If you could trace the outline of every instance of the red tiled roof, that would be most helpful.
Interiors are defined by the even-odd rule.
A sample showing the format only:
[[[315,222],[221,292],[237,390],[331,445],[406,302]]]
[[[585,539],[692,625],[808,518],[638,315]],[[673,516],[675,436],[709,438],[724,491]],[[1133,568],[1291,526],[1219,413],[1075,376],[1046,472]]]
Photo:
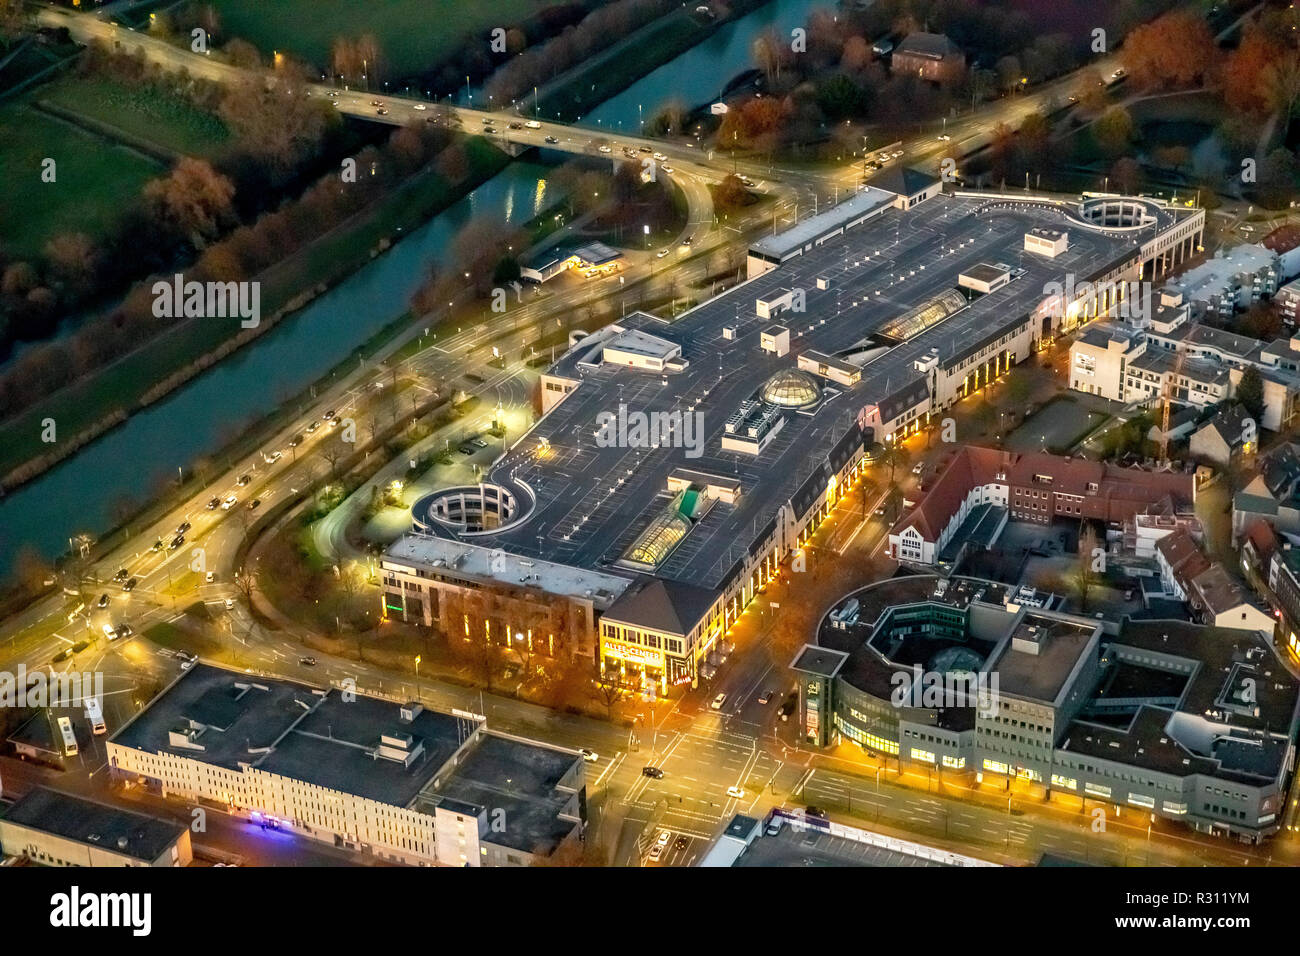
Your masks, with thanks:
[[[1193,492],[1192,476],[1165,472],[1158,473],[1118,467],[1103,463],[1036,452],[1015,452],[967,445],[959,448],[932,488],[912,510],[901,517],[892,530],[895,534],[912,525],[928,540],[934,541],[956,513],[972,488],[997,482],[1012,487],[1037,487],[1057,493],[1121,504],[1122,509],[1136,514],[1167,495],[1180,503],[1191,502]]]

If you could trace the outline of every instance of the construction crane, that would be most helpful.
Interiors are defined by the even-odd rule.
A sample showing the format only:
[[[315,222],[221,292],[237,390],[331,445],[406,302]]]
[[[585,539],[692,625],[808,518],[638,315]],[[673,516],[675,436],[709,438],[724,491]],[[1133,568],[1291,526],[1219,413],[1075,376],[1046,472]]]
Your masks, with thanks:
[[[1171,403],[1173,395],[1177,387],[1177,381],[1182,371],[1186,353],[1180,349],[1176,351],[1175,363],[1170,377],[1163,391],[1163,404],[1160,440],[1160,459],[1162,463],[1168,462],[1168,451]]]

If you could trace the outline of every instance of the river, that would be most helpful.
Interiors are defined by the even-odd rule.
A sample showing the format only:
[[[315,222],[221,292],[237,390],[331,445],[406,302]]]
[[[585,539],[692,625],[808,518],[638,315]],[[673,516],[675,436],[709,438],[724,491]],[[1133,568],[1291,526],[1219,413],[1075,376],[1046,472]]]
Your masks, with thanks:
[[[112,504],[127,495],[136,502],[146,500],[159,481],[222,447],[242,425],[300,392],[402,312],[430,264],[470,216],[496,215],[511,223],[522,224],[558,198],[547,184],[548,167],[540,163],[516,162],[342,283],[256,341],[10,495],[0,499],[0,580],[8,574],[19,546],[32,546],[48,558],[65,551],[70,537],[83,531],[99,533],[112,526]],[[751,49],[754,39],[771,26],[784,33],[805,23],[813,8],[834,6],[827,0],[776,0],[725,27],[589,113],[584,122],[635,130],[639,104],[647,118],[668,99],[677,98],[691,107],[709,101],[735,75],[752,67]]]
[[[402,240],[391,249],[255,341],[111,431],[37,479],[0,500],[0,576],[7,575],[19,546],[30,545],[48,557],[66,550],[69,537],[85,530],[96,534],[112,526],[111,506],[125,495],[138,502],[145,500],[158,481],[225,445],[235,429],[305,389],[402,312],[433,261],[471,216],[495,216],[509,223],[523,224],[558,198],[547,179],[551,167],[535,162],[516,162]]]

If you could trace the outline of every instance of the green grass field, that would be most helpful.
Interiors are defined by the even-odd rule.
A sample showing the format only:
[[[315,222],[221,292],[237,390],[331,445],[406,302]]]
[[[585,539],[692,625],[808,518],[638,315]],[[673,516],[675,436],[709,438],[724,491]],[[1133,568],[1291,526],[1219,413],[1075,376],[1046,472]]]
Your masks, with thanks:
[[[40,89],[37,98],[116,129],[166,150],[204,158],[211,158],[219,154],[231,138],[228,128],[217,116],[196,108],[179,97],[160,95],[148,89],[134,88],[106,80],[88,80],[69,76]]]
[[[382,237],[393,235],[400,225],[407,233],[509,164],[509,158],[478,136],[465,141],[470,173],[466,183],[452,188],[434,170],[425,170],[350,223],[348,228],[333,231],[287,258],[263,275],[263,309],[267,314],[282,306],[294,293],[322,282],[336,282],[369,260],[369,252]],[[218,346],[229,335],[218,323],[192,322],[180,325],[98,373],[77,382],[0,426],[0,475],[43,450],[39,440],[39,419],[51,415],[74,434],[116,409],[132,409],[142,394],[160,379]]]
[[[327,69],[333,40],[337,37],[356,38],[368,33],[377,37],[385,65],[385,74],[389,79],[413,74],[438,64],[454,51],[466,33],[485,33],[495,27],[507,28],[551,4],[551,0],[402,0],[362,3],[350,0],[238,0],[213,0],[222,22],[221,42],[237,36],[253,44],[267,56],[276,50],[287,51]]]
[[[19,257],[38,253],[50,238],[64,231],[82,231],[94,235],[102,233],[148,180],[162,173],[163,166],[137,153],[114,145],[64,122],[45,115],[21,101],[0,106],[0,180],[7,184],[5,199],[0,205],[0,240],[8,252]],[[41,182],[42,161],[46,158],[55,159],[57,179],[54,183]]]

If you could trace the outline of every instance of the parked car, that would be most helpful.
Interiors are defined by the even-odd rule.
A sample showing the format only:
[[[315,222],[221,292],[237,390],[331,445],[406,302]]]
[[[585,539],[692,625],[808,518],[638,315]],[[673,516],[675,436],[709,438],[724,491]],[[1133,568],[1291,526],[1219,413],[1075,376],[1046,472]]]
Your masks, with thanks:
[[[658,861],[662,856],[664,848],[662,844],[656,844],[651,849],[649,853],[649,859],[652,861]]]
[[[674,842],[674,848],[679,851],[685,850],[689,844],[689,839],[683,835],[679,835]]]
[[[662,846],[666,846],[670,840],[672,836],[671,832],[667,830],[661,830],[656,841],[657,845]]]

